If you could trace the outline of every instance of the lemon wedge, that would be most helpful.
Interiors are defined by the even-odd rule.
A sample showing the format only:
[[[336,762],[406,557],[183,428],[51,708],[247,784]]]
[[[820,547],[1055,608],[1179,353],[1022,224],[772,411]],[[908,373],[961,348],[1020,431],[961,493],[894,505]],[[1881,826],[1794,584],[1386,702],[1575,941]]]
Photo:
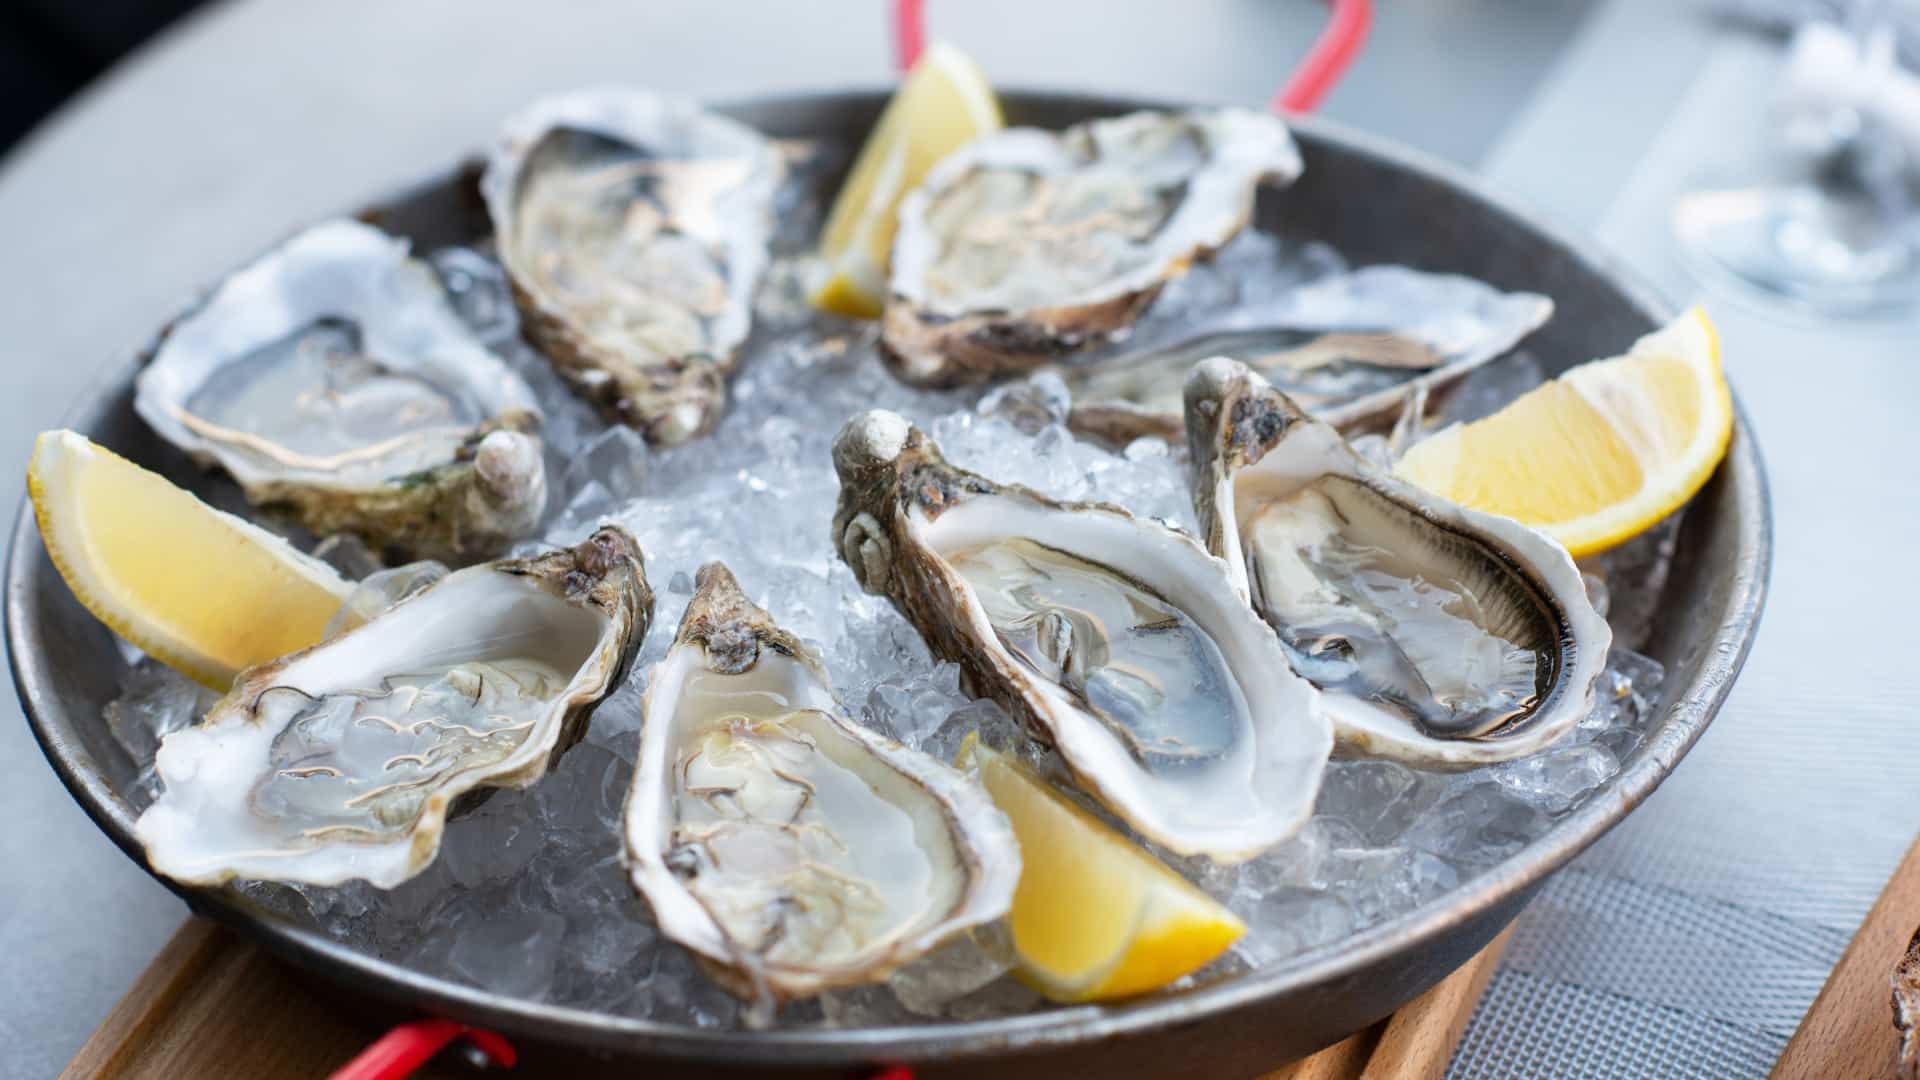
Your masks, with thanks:
[[[1704,485],[1728,450],[1733,426],[1733,402],[1723,374],[1718,334],[1705,312],[1695,307],[1668,326],[1639,340],[1626,355],[1584,364],[1531,391],[1486,419],[1445,429],[1411,448],[1394,470],[1402,478],[1468,507],[1510,517],[1547,533],[1578,557],[1601,552],[1638,535],[1683,504]]]
[[[77,598],[92,614],[142,650],[208,687],[224,693],[239,670],[313,645],[353,587],[347,580],[264,529],[213,508],[162,478],[68,430],[55,430],[38,436],[28,468],[27,484],[40,532],[50,557]]]
[[[1213,961],[1247,930],[1234,915],[1135,844],[1059,794],[1014,759],[985,747],[971,735],[960,751],[961,764],[978,769],[987,791],[1013,825],[1024,863],[1009,917],[1020,977],[1053,1001],[1072,1003],[1118,999],[1155,990]]]
[[[877,318],[886,298],[888,262],[897,224],[897,204],[941,158],[982,134],[1000,129],[1003,121],[1000,105],[980,69],[960,50],[937,42],[926,49],[895,94],[862,149],[833,206],[823,235],[822,252],[831,274],[811,300],[817,307],[847,317]]]

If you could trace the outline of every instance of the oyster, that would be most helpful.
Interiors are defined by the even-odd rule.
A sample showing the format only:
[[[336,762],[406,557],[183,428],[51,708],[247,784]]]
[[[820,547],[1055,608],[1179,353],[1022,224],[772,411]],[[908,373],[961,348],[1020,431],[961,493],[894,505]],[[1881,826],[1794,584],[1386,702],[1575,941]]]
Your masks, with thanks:
[[[1916,931],[1909,939],[1907,946],[1890,974],[1893,1025],[1899,1036],[1894,1065],[1894,1075],[1904,1080],[1920,1080],[1920,931]]]
[[[1570,556],[1552,540],[1512,520],[1467,509],[1383,474],[1353,451],[1332,427],[1311,417],[1241,363],[1214,357],[1197,365],[1186,383],[1187,426],[1194,473],[1194,502],[1209,550],[1222,556],[1284,645],[1296,671],[1318,686],[1340,742],[1352,750],[1428,765],[1465,766],[1523,756],[1555,740],[1590,711],[1611,639],[1610,628],[1594,609]]]
[[[237,877],[323,885],[359,878],[388,889],[420,872],[435,858],[448,811],[473,788],[530,786],[584,733],[590,712],[621,682],[651,619],[652,601],[637,544],[624,530],[608,526],[577,546],[522,560],[503,560],[455,572],[340,637],[245,672],[199,724],[167,735],[155,761],[165,792],[137,821],[135,831],[154,870],[182,883],[215,884]]]
[[[638,763],[625,811],[625,854],[634,885],[651,906],[662,932],[695,952],[718,979],[736,994],[784,999],[877,980],[956,933],[1006,913],[1021,862],[1010,825],[981,788],[959,772],[853,723],[835,697],[819,659],[745,597],[724,564],[703,566],[671,651],[648,675]]]
[[[1251,856],[1292,834],[1311,812],[1333,738],[1313,687],[1293,675],[1273,633],[1254,616],[1220,564],[1182,532],[1106,505],[1056,502],[1025,488],[1001,485],[947,464],[924,434],[896,414],[877,410],[857,416],[838,434],[833,452],[842,487],[833,526],[836,547],[865,589],[888,596],[940,656],[961,664],[970,692],[997,700],[1035,736],[1055,746],[1079,783],[1147,838],[1183,854],[1204,854],[1227,862]]]
[[[752,295],[767,262],[774,196],[785,166],[772,142],[739,123],[682,102],[635,90],[609,88],[573,92],[539,100],[509,120],[504,136],[490,156],[481,189],[527,334],[581,396],[597,405],[611,420],[636,427],[655,445],[675,446],[709,431],[720,417],[736,352],[749,332]]]
[[[407,255],[407,243],[359,222],[338,219],[313,226],[223,282],[205,302],[173,323],[136,379],[135,409],[159,435],[205,465],[218,465],[234,477],[251,503],[286,513],[317,534],[354,533],[376,548],[423,558],[465,563],[497,553],[535,528],[547,502],[537,406],[527,385],[460,322],[432,269]]]
[[[1199,328],[1181,327],[1178,336],[1116,355],[1096,356],[1058,370],[1074,399],[1069,424],[1077,432],[1118,446],[1150,434],[1176,442],[1183,436],[1182,385],[1197,361],[1215,355],[1235,356],[1320,419],[1349,433],[1385,426],[1402,401],[1422,388],[1440,390],[1508,350],[1552,316],[1552,300],[1533,293],[1505,293],[1470,278],[1382,265],[1336,275],[1293,288],[1277,300],[1232,313]]]
[[[1013,128],[980,138],[942,160],[901,204],[882,332],[882,353],[897,376],[914,384],[950,386],[1021,373],[1102,341],[1140,316],[1166,282],[1234,237],[1250,220],[1258,186],[1265,180],[1290,181],[1300,170],[1299,156],[1283,123],[1270,115],[1239,110],[1196,110],[1179,112],[1142,112],[1080,124],[1059,133]]]

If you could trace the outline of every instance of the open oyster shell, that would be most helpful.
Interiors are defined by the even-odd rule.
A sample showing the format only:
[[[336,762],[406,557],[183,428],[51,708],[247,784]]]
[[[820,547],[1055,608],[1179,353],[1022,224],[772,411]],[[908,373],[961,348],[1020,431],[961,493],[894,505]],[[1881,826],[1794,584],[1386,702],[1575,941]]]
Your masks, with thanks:
[[[165,790],[135,826],[152,868],[179,882],[212,885],[237,877],[328,885],[358,877],[388,889],[422,871],[436,856],[446,817],[461,796],[479,787],[528,787],[584,733],[590,712],[623,680],[651,618],[652,602],[637,544],[624,530],[607,526],[577,546],[528,559],[503,560],[457,571],[341,636],[244,673],[198,725],[167,735],[155,760]]]
[[[737,351],[749,333],[753,292],[767,263],[773,201],[784,167],[774,144],[748,127],[681,101],[631,89],[601,88],[542,98],[512,117],[489,159],[481,188],[526,332],[579,394],[614,420],[636,427],[655,445],[674,446],[710,431],[722,412]]]
[[[535,528],[547,502],[537,406],[527,385],[460,322],[431,267],[408,257],[406,242],[356,221],[336,220],[313,226],[224,281],[203,304],[173,323],[136,379],[135,409],[159,435],[205,465],[218,465],[234,477],[252,503],[285,513],[317,534],[354,533],[379,550],[458,563],[494,555]]]
[[[648,902],[663,933],[694,951],[711,973],[736,994],[786,999],[877,980],[956,933],[1005,914],[1019,876],[1020,859],[1010,826],[980,787],[949,767],[859,726],[843,710],[817,657],[746,598],[724,564],[703,566],[671,651],[648,674],[638,763],[625,811],[625,854],[634,885]]]
[[[1083,123],[1057,133],[1019,127],[984,136],[943,159],[901,204],[882,332],[882,353],[897,376],[914,384],[951,386],[1025,372],[1105,339],[1140,316],[1166,282],[1235,236],[1250,220],[1257,188],[1264,180],[1290,181],[1301,169],[1297,151],[1281,120],[1241,109],[1138,113]]]
[[[1316,684],[1343,748],[1423,765],[1466,766],[1523,756],[1550,744],[1589,712],[1612,638],[1566,551],[1543,535],[1506,518],[1467,509],[1385,475],[1353,451],[1334,429],[1310,416],[1244,365],[1218,356],[1195,366],[1185,390],[1195,507],[1209,549],[1222,557],[1257,609],[1276,630],[1296,671]]]
[[[1068,425],[1077,432],[1118,446],[1150,434],[1176,443],[1184,436],[1183,383],[1195,362],[1224,354],[1239,359],[1318,418],[1349,434],[1388,427],[1406,398],[1422,389],[1439,391],[1512,348],[1551,317],[1553,301],[1535,293],[1506,293],[1471,278],[1377,265],[1299,285],[1276,300],[1243,309],[1125,351],[1093,356],[1058,369],[1074,401]]]
[[[1250,857],[1295,832],[1311,812],[1333,740],[1316,691],[1292,673],[1273,633],[1255,617],[1219,562],[1182,532],[1107,505],[1057,502],[1022,487],[1001,485],[947,464],[928,438],[897,414],[876,410],[850,420],[833,445],[842,488],[834,521],[834,545],[866,590],[887,595],[940,656],[961,664],[970,692],[997,700],[1036,737],[1055,746],[1078,782],[1147,838],[1183,854],[1204,854],[1226,862]]]

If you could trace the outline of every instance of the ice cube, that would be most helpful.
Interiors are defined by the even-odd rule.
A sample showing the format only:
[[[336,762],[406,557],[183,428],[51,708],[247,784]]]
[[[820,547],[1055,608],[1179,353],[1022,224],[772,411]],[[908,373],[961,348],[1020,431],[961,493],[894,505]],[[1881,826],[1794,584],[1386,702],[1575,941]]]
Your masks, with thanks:
[[[1496,781],[1508,790],[1550,814],[1563,814],[1613,776],[1619,768],[1615,755],[1604,745],[1590,743],[1550,749],[1500,766],[1493,770]]]
[[[1434,854],[1457,864],[1469,866],[1489,866],[1518,852],[1526,843],[1544,833],[1550,823],[1544,811],[1498,784],[1469,775],[1457,783],[1409,828],[1403,839],[1408,846]]]
[[[1011,968],[1014,958],[1011,939],[1004,926],[996,924],[957,937],[894,973],[887,983],[905,1008],[921,1016],[941,1016],[954,1000],[977,991],[998,979]]]
[[[553,980],[565,929],[565,920],[555,913],[535,911],[517,911],[470,919],[463,925],[447,956],[449,970],[469,983],[506,996],[536,1000],[544,997]]]

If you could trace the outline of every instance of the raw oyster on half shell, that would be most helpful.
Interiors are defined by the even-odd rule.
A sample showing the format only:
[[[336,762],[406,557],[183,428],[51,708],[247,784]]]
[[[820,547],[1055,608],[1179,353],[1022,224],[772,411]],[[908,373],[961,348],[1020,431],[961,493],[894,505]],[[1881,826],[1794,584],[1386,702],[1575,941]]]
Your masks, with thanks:
[[[1057,369],[1072,395],[1071,428],[1116,446],[1150,434],[1178,443],[1184,435],[1183,384],[1195,362],[1223,354],[1240,360],[1312,414],[1348,434],[1387,426],[1405,399],[1423,388],[1439,391],[1512,348],[1551,317],[1553,301],[1535,293],[1506,293],[1469,278],[1383,265],[1335,275],[1290,289],[1278,299],[1154,336],[1159,340],[1091,357]]]
[[[480,184],[526,333],[577,391],[612,420],[638,428],[653,445],[674,446],[710,431],[722,412],[736,355],[750,329],[752,296],[768,260],[773,201],[785,167],[773,143],[744,125],[684,102],[632,89],[605,88],[572,92],[539,100],[511,118]]]
[[[473,789],[530,786],[584,734],[590,713],[623,680],[651,618],[652,601],[637,543],[622,529],[607,526],[573,548],[474,566],[446,576],[371,620],[317,646],[241,673],[228,693],[199,724],[167,735],[155,760],[165,790],[134,828],[153,869],[177,881],[212,885],[237,877],[325,885],[358,878],[388,889],[421,872],[436,856],[448,812]]]
[[[897,414],[876,409],[852,419],[838,435],[833,452],[842,487],[834,522],[834,545],[866,590],[886,595],[942,657],[960,663],[970,692],[997,700],[1037,738],[1056,747],[1078,783],[1143,835],[1177,852],[1234,861],[1254,855],[1298,830],[1311,812],[1333,740],[1316,691],[1292,672],[1274,634],[1255,617],[1221,564],[1180,531],[1109,505],[1057,502],[1023,487],[1005,486],[947,464],[928,437]]]
[[[1221,556],[1280,639],[1296,671],[1319,687],[1339,740],[1349,750],[1425,765],[1466,766],[1524,756],[1552,743],[1589,712],[1611,640],[1611,629],[1595,610],[1571,557],[1551,539],[1508,518],[1472,511],[1385,475],[1353,451],[1332,427],[1314,418],[1244,365],[1218,356],[1196,365],[1185,387],[1195,506],[1209,550]]]
[[[1001,917],[1009,907],[1021,865],[1011,826],[978,785],[956,770],[856,724],[838,701],[819,658],[745,596],[724,564],[704,565],[671,650],[648,674],[638,762],[625,810],[624,851],[634,885],[651,907],[662,933],[692,950],[721,982],[739,996],[787,999],[877,980],[960,931]]]
[[[1083,123],[1059,132],[1017,127],[981,137],[942,160],[901,204],[882,331],[882,354],[897,376],[916,385],[951,386],[1019,374],[1101,342],[1134,322],[1168,281],[1233,238],[1250,220],[1257,190],[1263,181],[1289,182],[1300,170],[1299,156],[1284,123],[1269,114],[1226,109],[1171,112],[1146,111]]]
[[[206,301],[170,326],[136,380],[135,409],[159,435],[200,462],[229,472],[253,504],[283,512],[316,534],[353,533],[378,550],[457,563],[492,556],[533,530],[545,508],[547,494],[537,407],[528,386],[458,319],[433,269],[407,255],[408,243],[360,222],[339,219],[313,226],[223,282]]]

